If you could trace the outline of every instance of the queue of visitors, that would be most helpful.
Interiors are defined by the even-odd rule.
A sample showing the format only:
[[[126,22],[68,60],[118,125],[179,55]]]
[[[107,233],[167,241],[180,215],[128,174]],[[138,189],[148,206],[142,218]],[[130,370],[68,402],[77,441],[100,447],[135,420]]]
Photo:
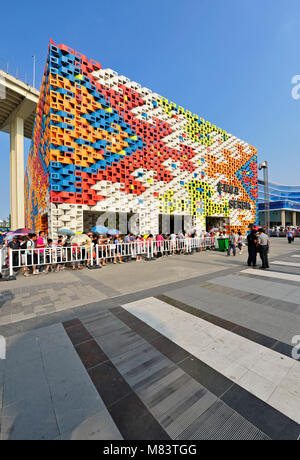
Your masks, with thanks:
[[[122,264],[131,260],[139,262],[144,258],[150,259],[191,253],[195,250],[199,251],[208,249],[213,250],[219,248],[219,240],[228,239],[227,255],[243,254],[243,248],[247,243],[248,249],[248,266],[256,268],[257,264],[257,253],[259,253],[262,261],[262,269],[269,269],[268,255],[270,240],[263,229],[252,230],[247,237],[240,232],[233,231],[228,235],[221,230],[213,229],[212,231],[201,233],[195,231],[189,234],[183,231],[176,234],[160,233],[156,235],[135,235],[128,233],[124,236],[120,235],[98,234],[89,231],[86,235],[77,235],[73,237],[59,235],[55,241],[49,238],[46,233],[42,231],[37,234],[31,233],[22,236],[16,235],[1,248],[6,250],[6,260],[1,261],[7,268],[11,265],[14,273],[23,272],[24,277],[62,271],[67,267],[73,270],[81,270],[85,267],[92,268],[96,266],[104,267],[108,264]],[[288,233],[289,242],[293,242],[293,235]]]
[[[134,236],[131,232],[124,236],[119,235],[97,234],[90,232],[85,235],[79,235],[79,238],[74,240],[68,236],[60,236],[54,241],[47,237],[46,233],[42,231],[37,234],[31,233],[22,236],[16,235],[1,248],[7,248],[7,256],[4,262],[8,268],[10,257],[12,261],[12,266],[15,273],[22,271],[25,277],[61,271],[67,267],[73,270],[79,270],[92,265],[104,266],[110,263],[114,264],[127,262],[133,259],[138,262],[148,255],[152,258],[159,258],[165,255],[171,256],[178,254],[190,253],[197,246],[190,243],[197,237],[196,231],[190,234],[183,231],[176,234],[159,233],[155,236],[151,234]],[[203,244],[199,244],[199,250],[215,248],[215,236],[207,232],[202,238]]]

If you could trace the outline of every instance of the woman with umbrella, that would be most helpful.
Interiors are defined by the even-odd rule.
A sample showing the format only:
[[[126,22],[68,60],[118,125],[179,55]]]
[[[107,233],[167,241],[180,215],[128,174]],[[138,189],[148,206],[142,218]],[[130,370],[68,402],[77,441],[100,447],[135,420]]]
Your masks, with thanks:
[[[88,235],[92,240],[94,246],[96,251],[97,244],[98,246],[98,254],[95,252],[94,256],[100,258],[100,263],[102,266],[106,265],[105,261],[107,253],[106,248],[107,239],[102,236],[108,232],[108,228],[104,226],[98,225],[96,225],[96,226],[92,228]]]
[[[29,235],[33,235],[34,234],[32,230],[27,228],[20,228],[12,232],[8,232],[5,237],[8,241],[7,245],[8,249],[9,257],[11,256],[13,260],[13,267],[18,271],[21,264],[22,264],[22,260],[21,253],[19,253],[21,246],[21,240],[25,237]],[[34,265],[34,274],[38,274],[36,271],[36,267]],[[33,255],[37,258],[36,254]],[[37,243],[34,243],[34,247],[35,245]]]
[[[106,239],[103,235],[99,235],[97,245],[98,243],[98,249],[100,261],[101,265],[104,266],[106,265],[107,249],[106,251],[108,238],[106,236]]]
[[[95,234],[105,234],[109,232],[107,231],[109,231],[107,227],[103,226],[99,226],[101,225],[97,226],[96,226],[91,229],[91,232]]]
[[[79,234],[77,235],[76,235],[71,238],[72,252],[73,266],[73,270],[78,269],[82,269],[83,267],[82,262],[85,258],[86,251],[85,250],[85,245],[90,245],[91,243],[91,238],[87,235],[83,234]]]
[[[88,256],[87,265],[90,265],[91,257],[91,244],[93,247],[93,259],[97,259],[97,255],[99,258],[99,254],[100,252],[98,247],[98,256],[96,252],[99,239],[98,234],[107,232],[107,228],[103,226],[94,226],[88,234],[88,236],[90,240],[90,242],[88,242],[88,248],[87,246],[88,252]]]
[[[63,262],[69,262],[71,261],[71,257],[70,238],[76,234],[71,230],[66,228],[62,228],[57,232],[58,234],[58,239],[56,243],[57,251],[57,258],[60,262],[57,267],[56,271],[63,270],[64,270],[64,267]]]

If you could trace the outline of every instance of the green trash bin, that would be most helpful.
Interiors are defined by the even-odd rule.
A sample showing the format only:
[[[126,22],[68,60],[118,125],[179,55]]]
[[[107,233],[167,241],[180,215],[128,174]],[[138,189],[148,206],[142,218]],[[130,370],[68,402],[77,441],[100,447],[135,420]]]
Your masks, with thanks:
[[[226,252],[228,250],[229,244],[229,239],[227,238],[221,238],[219,239],[218,240],[218,247],[220,252]]]

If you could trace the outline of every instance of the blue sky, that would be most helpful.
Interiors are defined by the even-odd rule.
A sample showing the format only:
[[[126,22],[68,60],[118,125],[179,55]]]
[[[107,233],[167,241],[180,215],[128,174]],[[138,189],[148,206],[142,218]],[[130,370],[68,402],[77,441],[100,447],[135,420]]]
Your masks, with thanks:
[[[300,0],[214,0],[151,0],[146,1],[134,0],[52,2],[43,9],[41,2],[16,0],[1,5],[0,56],[0,68],[5,68],[9,62],[9,72],[15,75],[17,68],[19,78],[32,80],[32,54],[36,55],[36,80],[41,82],[50,37],[57,43],[63,43],[98,61],[105,67],[111,68],[187,108],[257,147],[260,160],[267,159],[270,163],[270,176],[273,181],[290,184],[299,184],[300,148],[300,101],[293,100],[291,78],[300,73],[299,43],[300,35]],[[0,132],[0,218],[9,214],[9,136]],[[30,142],[25,142],[26,155]]]

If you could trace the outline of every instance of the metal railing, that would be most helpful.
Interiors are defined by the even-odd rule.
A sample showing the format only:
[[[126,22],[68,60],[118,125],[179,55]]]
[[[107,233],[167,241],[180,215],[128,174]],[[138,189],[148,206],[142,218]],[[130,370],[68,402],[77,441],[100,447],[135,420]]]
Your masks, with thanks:
[[[4,269],[8,260],[8,248],[6,247],[0,249],[0,273],[1,275],[3,271],[3,267]]]
[[[216,238],[206,237],[202,238],[191,238],[171,240],[145,240],[128,243],[109,242],[105,244],[90,244],[82,246],[75,245],[67,246],[53,246],[44,248],[16,249],[4,248],[0,249],[0,274],[5,270],[8,271],[9,277],[13,278],[15,271],[32,269],[35,273],[38,267],[47,267],[57,271],[67,265],[71,267],[81,266],[87,266],[90,268],[96,268],[107,263],[127,262],[130,260],[139,260],[143,259],[150,260],[168,255],[192,254],[194,251],[198,251],[216,248]]]

